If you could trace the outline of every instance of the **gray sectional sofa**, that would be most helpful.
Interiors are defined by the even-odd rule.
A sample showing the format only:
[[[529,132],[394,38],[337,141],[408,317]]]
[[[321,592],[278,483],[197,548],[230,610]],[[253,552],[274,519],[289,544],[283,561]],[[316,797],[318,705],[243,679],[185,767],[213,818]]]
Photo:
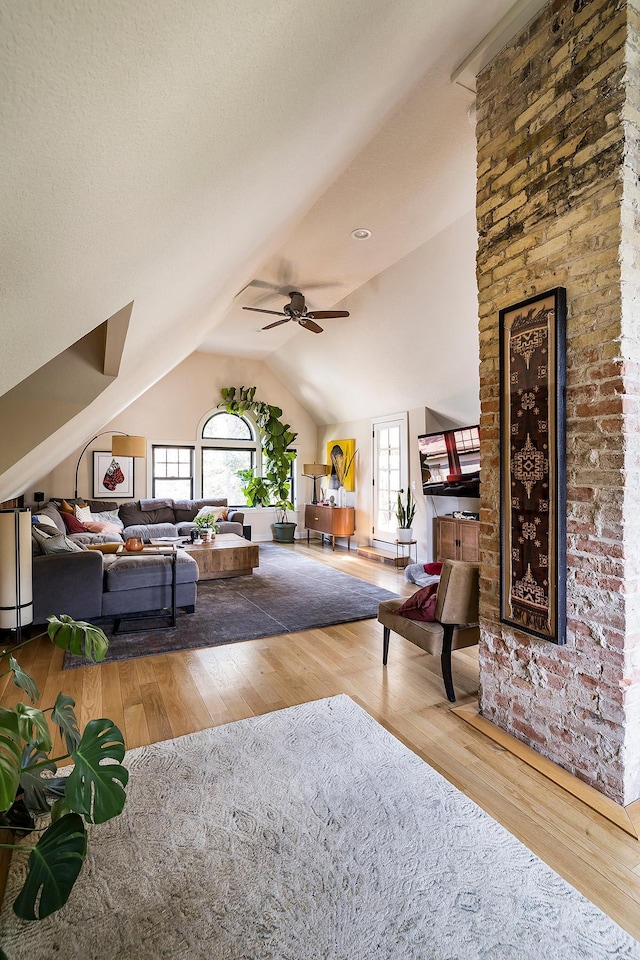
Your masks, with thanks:
[[[65,613],[76,619],[91,620],[159,610],[171,605],[171,559],[163,556],[125,557],[103,553],[91,547],[108,544],[121,544],[128,536],[139,536],[146,541],[157,538],[188,536],[194,525],[193,520],[202,506],[225,507],[226,499],[184,501],[162,500],[132,501],[119,506],[106,501],[77,501],[90,506],[92,514],[105,516],[118,528],[107,532],[70,532],[65,524],[60,507],[62,500],[53,500],[35,512],[47,524],[51,523],[63,537],[57,539],[70,542],[69,552],[47,553],[40,537],[33,537],[33,595],[35,623],[44,623],[48,615]],[[188,553],[181,551],[176,562],[176,605],[191,612],[195,609],[198,565]],[[228,520],[219,522],[219,532],[243,535],[243,512],[230,510]],[[71,498],[65,501],[73,506],[75,501]],[[40,530],[51,529],[38,524]]]

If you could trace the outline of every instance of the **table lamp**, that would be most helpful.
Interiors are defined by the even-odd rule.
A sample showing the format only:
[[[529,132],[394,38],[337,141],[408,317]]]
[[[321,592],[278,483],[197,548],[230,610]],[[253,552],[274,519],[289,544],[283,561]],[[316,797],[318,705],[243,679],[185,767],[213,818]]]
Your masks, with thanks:
[[[312,463],[303,465],[303,476],[313,479],[313,493],[312,504],[318,504],[317,491],[317,482],[318,478],[328,475],[331,469],[330,465],[324,464]]]

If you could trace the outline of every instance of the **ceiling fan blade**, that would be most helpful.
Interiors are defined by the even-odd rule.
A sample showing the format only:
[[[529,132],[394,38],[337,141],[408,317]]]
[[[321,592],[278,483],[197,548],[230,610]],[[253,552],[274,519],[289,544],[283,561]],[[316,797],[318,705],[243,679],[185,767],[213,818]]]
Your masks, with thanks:
[[[265,309],[253,307],[243,306],[242,309],[247,310],[280,316],[284,316],[283,311],[276,311]]]
[[[288,322],[292,318],[287,317],[287,318],[273,322],[260,329],[264,330],[268,330],[277,326],[284,323]],[[264,312],[270,312],[268,311],[261,311]]]
[[[318,333],[324,332],[322,327],[321,327],[311,319],[308,317],[303,317],[298,320],[299,324],[311,332]]]
[[[346,317],[350,315],[348,311],[314,311],[316,310],[306,313],[306,317],[313,319],[322,319]]]

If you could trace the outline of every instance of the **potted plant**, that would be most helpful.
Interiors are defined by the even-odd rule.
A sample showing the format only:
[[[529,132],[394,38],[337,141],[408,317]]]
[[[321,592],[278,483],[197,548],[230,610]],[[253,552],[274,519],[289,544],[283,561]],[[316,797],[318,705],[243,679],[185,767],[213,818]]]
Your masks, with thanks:
[[[295,509],[289,498],[291,464],[295,458],[295,453],[289,449],[298,435],[290,430],[290,425],[282,422],[282,409],[255,399],[256,387],[241,386],[238,390],[234,387],[221,389],[222,400],[220,404],[227,412],[242,416],[246,412],[252,412],[260,431],[265,463],[264,476],[257,477],[252,469],[238,471],[238,475],[243,481],[242,489],[249,506],[276,506],[276,521],[273,525],[274,539],[280,542],[293,542],[293,535],[297,525],[287,519],[287,511]]]
[[[26,880],[13,905],[14,912],[24,920],[42,919],[66,904],[86,856],[87,844],[86,823],[102,823],[120,814],[125,803],[128,772],[121,764],[125,751],[123,735],[110,719],[94,719],[80,732],[74,710],[75,700],[60,692],[53,706],[43,709],[34,706],[40,695],[34,680],[22,670],[14,655],[21,648],[47,634],[57,647],[96,662],[104,660],[109,643],[102,630],[90,624],[62,615],[48,617],[48,630],[0,653],[0,659],[6,667],[1,676],[12,674],[13,683],[28,695],[30,703],[19,703],[11,708],[0,708],[0,826],[14,836],[39,835],[36,845],[3,843],[2,847],[15,850],[15,855],[28,855]],[[48,718],[59,730],[66,748],[61,752],[54,750]],[[66,777],[55,776],[59,761],[68,759],[74,766]]]
[[[273,533],[275,542],[293,543],[297,523],[288,520],[288,511],[293,509],[293,505],[289,500],[281,499],[276,504],[276,520],[273,525]]]
[[[197,516],[194,520],[194,524],[198,532],[200,538],[204,542],[208,542],[215,539],[215,534],[219,533],[219,526],[216,522],[216,514],[205,514],[207,515]]]
[[[407,491],[406,502],[402,498],[403,490],[399,490],[397,497],[396,516],[398,525],[397,530],[397,539],[401,542],[409,542],[413,540],[413,535],[412,524],[416,510],[416,506],[410,490]]]

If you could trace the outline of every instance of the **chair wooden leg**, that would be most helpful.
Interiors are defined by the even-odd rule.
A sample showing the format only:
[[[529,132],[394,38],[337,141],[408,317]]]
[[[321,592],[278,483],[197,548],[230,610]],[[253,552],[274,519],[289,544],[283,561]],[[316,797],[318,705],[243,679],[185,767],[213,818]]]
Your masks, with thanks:
[[[445,689],[449,702],[455,702],[456,700],[452,679],[451,660],[451,655],[454,626],[453,624],[443,624],[444,631],[441,658],[441,667]]]
[[[389,647],[390,637],[390,628],[384,625],[383,630],[383,665],[387,665]]]

